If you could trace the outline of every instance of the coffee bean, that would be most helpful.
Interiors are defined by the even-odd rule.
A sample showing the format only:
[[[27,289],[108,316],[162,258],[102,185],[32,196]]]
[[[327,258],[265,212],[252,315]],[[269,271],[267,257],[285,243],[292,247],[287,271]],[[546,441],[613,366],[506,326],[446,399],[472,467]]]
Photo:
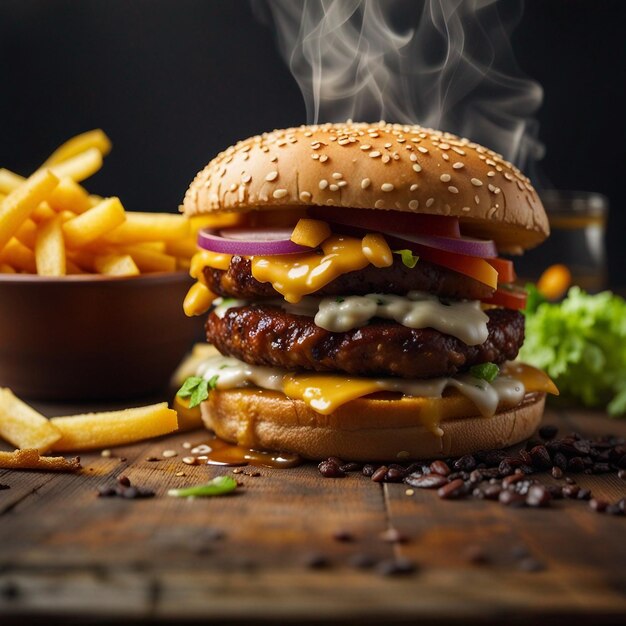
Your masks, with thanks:
[[[563,472],[561,468],[557,466],[553,466],[551,471],[551,475],[556,479],[561,479],[563,476]]]
[[[550,494],[543,485],[533,485],[529,487],[526,499],[526,504],[532,507],[546,507],[552,499]]]
[[[622,480],[626,480],[626,470],[623,469],[618,471],[618,478],[620,478]]]
[[[484,489],[484,495],[485,499],[490,500],[498,500],[500,494],[502,490],[499,485],[490,485]]]
[[[104,486],[99,486],[97,489],[99,498],[100,497],[113,497],[117,495],[115,488],[108,486],[102,485]]]
[[[545,425],[540,428],[538,432],[540,437],[544,440],[550,440],[555,438],[558,432],[558,428],[553,425]]]
[[[387,543],[406,543],[409,541],[409,537],[406,534],[402,533],[395,528],[391,527],[380,534],[380,539]]]
[[[563,498],[563,496],[562,487],[558,485],[546,485],[545,487],[550,494],[553,500],[559,500]]]
[[[604,463],[600,462],[599,463],[595,463],[591,468],[593,473],[596,474],[607,473],[611,471],[610,466],[608,463]]]
[[[405,476],[404,470],[399,470],[395,468],[389,468],[385,475],[385,482],[402,482]]]
[[[321,553],[311,553],[306,555],[304,561],[305,566],[311,569],[323,569],[327,568],[331,566],[331,562],[329,558],[325,555]]]
[[[346,476],[345,472],[340,469],[339,465],[332,461],[328,460],[319,463],[318,468],[323,477],[328,478],[342,478]]]
[[[532,465],[538,469],[546,469],[552,466],[552,462],[550,456],[546,447],[542,445],[533,447],[530,452],[530,456],[532,461]]]
[[[504,459],[508,455],[502,450],[495,450],[493,451],[489,451],[485,453],[483,459],[485,463],[489,466],[493,466],[497,467]]]
[[[592,495],[591,490],[585,488],[581,488],[576,496],[578,500],[590,500],[591,496]]]
[[[507,476],[513,474],[514,470],[514,467],[510,465],[510,463],[506,460],[502,460],[499,465],[498,469],[500,476]]]
[[[475,457],[471,455],[465,455],[460,458],[454,463],[454,468],[457,470],[469,472],[475,469],[477,463]]]
[[[430,474],[426,476],[413,474],[404,479],[405,483],[413,487],[424,489],[430,489],[439,488],[448,483],[448,479],[446,477],[436,474]]]
[[[576,456],[569,459],[567,466],[567,470],[571,472],[576,473],[582,472],[585,468],[584,462],[581,457],[576,457]]]
[[[622,513],[626,514],[626,498],[622,498],[617,502],[617,506],[619,507],[622,512]]]
[[[344,473],[359,471],[361,470],[361,466],[359,463],[353,462],[349,462],[351,463],[346,463],[340,466],[341,471],[346,472]]]
[[[565,478],[565,482],[570,485],[575,485],[576,483],[576,481],[572,478],[568,476]]]
[[[596,512],[601,513],[605,511],[609,505],[609,503],[603,500],[600,500],[593,498],[589,500],[589,507]]]
[[[591,449],[589,441],[582,439],[584,440],[575,441],[572,446],[582,455],[589,455]]]
[[[399,558],[386,560],[382,561],[377,565],[376,570],[381,576],[398,576],[412,574],[417,570],[416,565],[412,560],[401,557]]]
[[[462,479],[457,479],[443,486],[438,489],[438,496],[442,499],[457,499],[462,497],[466,495],[468,491],[467,487]]]
[[[430,464],[430,469],[432,473],[438,474],[442,476],[448,476],[451,472],[450,468],[445,462],[440,460],[437,460]]]
[[[353,567],[359,569],[369,569],[375,566],[378,561],[375,556],[365,553],[356,553],[351,556],[349,560],[349,564]]]
[[[580,488],[578,485],[565,485],[562,489],[563,496],[569,498],[573,499],[577,498]]]
[[[334,463],[338,466],[340,467],[345,464],[345,461],[344,461],[338,457],[334,456],[330,456],[327,460],[330,462]]]
[[[384,481],[389,467],[383,465],[377,468],[371,476],[371,481],[380,483]]]
[[[484,480],[484,476],[481,470],[477,469],[472,471],[469,477],[470,482],[474,483],[478,483]]]
[[[367,477],[371,477],[376,469],[375,465],[369,464],[365,464],[362,470],[362,474]]]
[[[463,551],[463,555],[465,559],[470,563],[477,565],[483,565],[488,563],[489,561],[488,555],[482,547],[477,545],[470,545]]]
[[[553,462],[555,466],[559,467],[563,471],[567,469],[567,459],[564,454],[560,452],[556,452],[553,457]]]
[[[523,474],[511,474],[513,475],[506,476],[502,481],[502,485],[503,487],[507,487],[516,483],[524,480],[525,478]]]
[[[126,487],[130,487],[131,486],[131,482],[129,478],[125,475],[121,475],[117,478],[117,482],[121,485]]]
[[[606,507],[605,512],[610,515],[612,515],[619,516],[624,515],[624,511],[620,506],[619,504],[611,504]]]
[[[499,495],[498,499],[501,504],[515,508],[524,507],[526,503],[526,498],[523,496],[512,491],[507,490],[503,490]]]
[[[545,565],[541,562],[532,557],[526,557],[519,562],[518,567],[521,571],[532,573],[539,572],[545,570]]]
[[[333,539],[337,541],[347,543],[355,541],[355,536],[350,531],[343,529],[339,529],[333,533]]]

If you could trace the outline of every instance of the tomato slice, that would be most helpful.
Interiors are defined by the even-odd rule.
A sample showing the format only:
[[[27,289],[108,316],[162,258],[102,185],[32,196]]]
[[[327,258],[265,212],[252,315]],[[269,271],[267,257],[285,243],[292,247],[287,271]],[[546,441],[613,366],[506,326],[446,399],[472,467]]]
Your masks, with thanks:
[[[525,309],[527,298],[527,292],[523,289],[514,285],[507,284],[501,286],[490,298],[481,300],[486,304],[490,304],[506,308],[520,310]]]
[[[514,269],[512,261],[498,257],[496,258],[491,258],[487,259],[488,263],[494,267],[498,273],[498,281],[500,284],[505,283],[512,283],[517,279]]]
[[[341,225],[355,227],[375,232],[389,232],[399,235],[434,235],[446,237],[460,237],[459,219],[454,217],[419,214],[399,211],[345,208],[334,207],[330,209],[326,207],[310,207],[308,211],[309,216]]]
[[[392,250],[403,249],[409,249],[418,255],[422,259],[452,270],[475,279],[497,290],[498,282],[498,273],[494,267],[486,260],[481,258],[445,251],[421,245],[403,239],[399,239],[386,235],[386,238]]]

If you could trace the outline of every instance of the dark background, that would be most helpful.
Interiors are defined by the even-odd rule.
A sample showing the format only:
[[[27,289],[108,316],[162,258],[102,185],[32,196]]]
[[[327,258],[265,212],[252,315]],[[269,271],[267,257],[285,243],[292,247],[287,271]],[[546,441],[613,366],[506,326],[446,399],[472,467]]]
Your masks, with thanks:
[[[277,52],[272,32],[256,20],[246,0],[0,0],[0,165],[25,174],[36,168],[52,149],[73,134],[101,126],[115,142],[103,170],[86,184],[92,192],[120,196],[128,210],[175,210],[193,176],[216,153],[237,140],[273,128],[299,124],[305,121],[304,105],[298,87]],[[626,44],[624,36],[625,1],[619,0],[529,0],[512,42],[521,68],[544,86],[545,100],[539,113],[540,137],[548,149],[540,167],[541,177],[557,188],[597,191],[609,196],[611,207],[608,236],[611,284],[626,285],[626,213],[621,194],[626,176],[624,98]]]

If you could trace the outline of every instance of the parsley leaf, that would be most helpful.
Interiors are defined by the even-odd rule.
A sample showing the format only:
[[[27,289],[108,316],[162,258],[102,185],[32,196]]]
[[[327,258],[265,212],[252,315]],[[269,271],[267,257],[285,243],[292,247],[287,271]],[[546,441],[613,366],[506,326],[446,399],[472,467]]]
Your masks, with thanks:
[[[413,269],[416,265],[419,259],[419,256],[413,254],[412,250],[406,249],[402,249],[400,250],[396,250],[392,251],[393,253],[401,256],[402,262],[406,267]]]
[[[497,364],[490,362],[472,366],[469,370],[470,374],[476,378],[484,380],[488,382],[493,382],[498,375],[500,370]]]
[[[215,375],[208,380],[201,377],[195,376],[187,378],[177,394],[180,398],[190,398],[189,408],[193,408],[197,406],[202,402],[208,398],[209,391],[215,389],[218,381],[218,375]]]
[[[175,489],[170,489],[167,495],[175,497],[199,497],[220,496],[233,492],[237,487],[237,481],[230,476],[219,476],[204,484],[185,488]]]
[[[345,300],[345,298],[338,296],[335,300],[336,303],[343,303]]]

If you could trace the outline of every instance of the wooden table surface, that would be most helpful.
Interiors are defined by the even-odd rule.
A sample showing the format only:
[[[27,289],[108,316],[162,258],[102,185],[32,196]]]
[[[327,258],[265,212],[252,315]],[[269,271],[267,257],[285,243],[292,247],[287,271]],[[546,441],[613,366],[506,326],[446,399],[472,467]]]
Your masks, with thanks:
[[[204,433],[196,431],[115,450],[111,459],[97,453],[82,455],[84,471],[77,475],[0,471],[0,482],[11,487],[0,492],[0,624],[20,623],[71,623],[128,622],[268,624],[354,623],[485,624],[577,623],[584,615],[592,625],[626,623],[626,518],[596,514],[582,501],[559,501],[545,509],[511,509],[490,501],[442,501],[431,491],[417,489],[410,496],[402,484],[377,484],[357,473],[342,479],[322,479],[313,463],[289,470],[259,469],[261,476],[237,476],[244,484],[233,496],[190,500],[167,497],[168,488],[198,483],[233,469],[183,465],[183,442],[202,442]],[[549,411],[545,420],[559,425],[562,435],[575,429],[587,434],[626,434],[626,421],[610,420],[599,413]],[[137,485],[153,488],[158,494],[151,500],[98,499],[96,489],[125,473]],[[361,553],[380,561],[404,556],[419,565],[415,574],[385,578],[375,570],[357,570],[352,560]],[[612,502],[626,495],[626,483],[613,474],[601,476],[576,475],[577,482]],[[379,534],[392,527],[409,537],[407,544],[384,543]],[[520,554],[525,551],[545,567],[530,573],[519,568]],[[482,548],[489,561],[481,565],[470,562],[468,549]],[[151,463],[145,460],[169,448],[177,450],[180,456]],[[328,567],[312,569],[310,561],[323,555],[328,561]],[[356,538],[351,542],[339,542],[334,535],[345,530]]]

